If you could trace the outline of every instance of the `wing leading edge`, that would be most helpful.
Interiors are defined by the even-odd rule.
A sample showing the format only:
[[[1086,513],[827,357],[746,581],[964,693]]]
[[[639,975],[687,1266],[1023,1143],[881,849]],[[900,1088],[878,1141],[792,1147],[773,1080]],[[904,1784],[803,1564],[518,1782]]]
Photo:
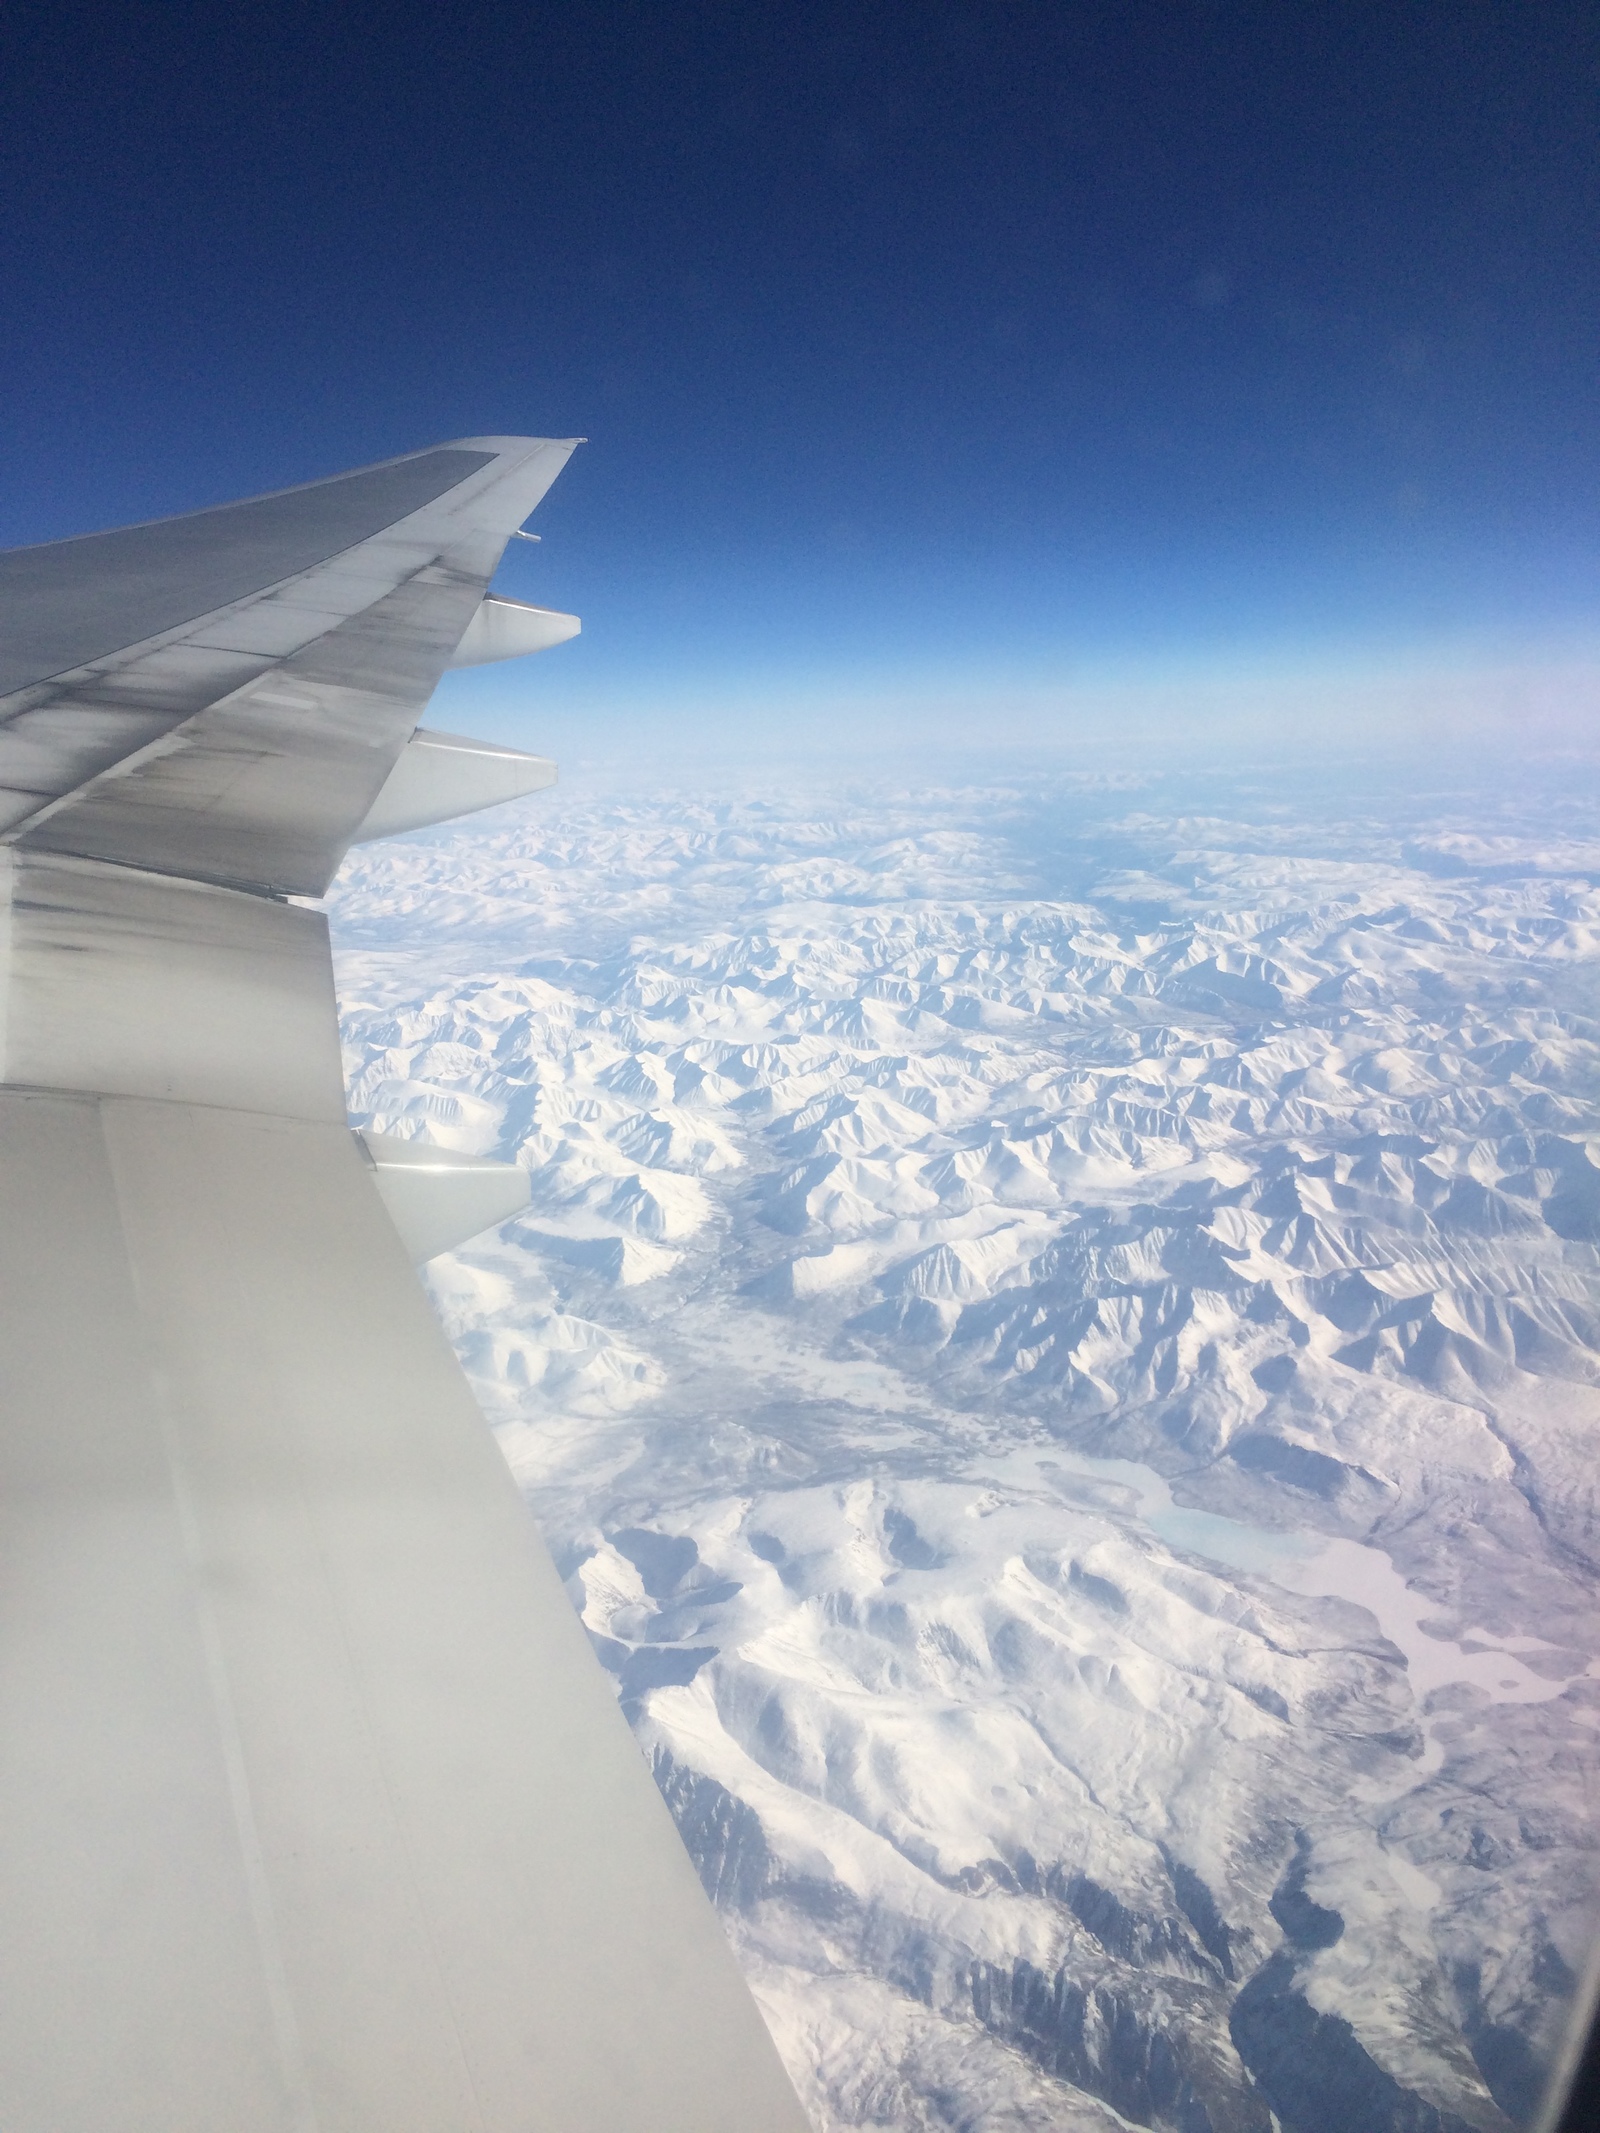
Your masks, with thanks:
[[[567,458],[567,441],[480,438],[281,496],[0,559],[0,783],[8,816],[0,845],[0,1344],[5,1592],[0,1607],[0,2120],[23,2133],[530,2133],[799,2133],[805,2122],[663,1805],[416,1280],[373,1178],[414,1197],[424,1180],[347,1131],[325,921],[285,897],[319,892],[401,762],[428,694],[471,624],[502,546]],[[438,770],[458,803],[502,797],[522,772],[493,758]],[[426,762],[391,788],[391,810],[427,820]],[[459,1189],[499,1212],[498,1182],[476,1175]]]

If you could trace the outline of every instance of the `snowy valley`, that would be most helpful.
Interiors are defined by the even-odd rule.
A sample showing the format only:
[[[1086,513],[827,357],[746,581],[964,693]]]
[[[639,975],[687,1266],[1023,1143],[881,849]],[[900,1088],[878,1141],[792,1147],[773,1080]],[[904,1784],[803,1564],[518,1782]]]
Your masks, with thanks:
[[[1600,1915],[1600,863],[1590,774],[1562,769],[1473,794],[1284,775],[770,790],[720,801],[576,794],[356,854],[331,899],[354,1120],[527,1165],[533,1210],[427,1270],[437,1306],[545,1533],[818,2127],[1268,2133],[1490,2133],[1524,2123]]]

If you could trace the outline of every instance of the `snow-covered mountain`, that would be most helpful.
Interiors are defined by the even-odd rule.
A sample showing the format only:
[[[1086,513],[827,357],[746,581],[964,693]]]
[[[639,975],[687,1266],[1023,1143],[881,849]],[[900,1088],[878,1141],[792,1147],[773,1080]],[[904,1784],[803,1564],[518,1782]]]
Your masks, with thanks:
[[[533,1212],[429,1270],[434,1293],[819,2127],[1097,2128],[1428,2133],[1523,2123],[1600,1913],[1600,895],[1591,780],[1572,769],[1493,793],[1373,798],[1360,780],[1075,781],[899,793],[817,789],[722,802],[568,799],[358,854],[333,898],[354,1116],[383,1130],[516,1158],[533,1173]]]

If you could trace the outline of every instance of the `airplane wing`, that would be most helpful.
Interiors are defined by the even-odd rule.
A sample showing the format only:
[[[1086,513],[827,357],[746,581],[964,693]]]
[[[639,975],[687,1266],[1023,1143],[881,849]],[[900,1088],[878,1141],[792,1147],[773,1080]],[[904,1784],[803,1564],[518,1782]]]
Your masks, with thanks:
[[[347,1128],[326,923],[313,908],[351,842],[547,783],[538,759],[415,730],[444,667],[557,641],[575,621],[484,594],[505,542],[564,465],[572,441],[478,438],[227,508],[0,556],[0,2125],[28,2133],[800,2133],[805,2121],[650,1776],[415,1277],[410,1260],[510,1210],[505,1173],[358,1140]]]

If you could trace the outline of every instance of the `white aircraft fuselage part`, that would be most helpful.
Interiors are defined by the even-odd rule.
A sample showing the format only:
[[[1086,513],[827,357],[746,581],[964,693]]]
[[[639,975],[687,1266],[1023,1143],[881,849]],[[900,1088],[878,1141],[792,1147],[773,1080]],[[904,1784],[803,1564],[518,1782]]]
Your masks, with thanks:
[[[472,807],[546,780],[539,761],[414,732],[423,707],[476,613],[505,542],[566,461],[572,441],[481,437],[254,502],[0,557],[0,1691],[0,2126],[23,2133],[799,2133],[805,2121],[695,1872],[410,1264],[526,1199],[522,1172],[348,1130],[326,918],[300,900],[319,897],[404,759],[391,824],[437,819],[445,791]]]

